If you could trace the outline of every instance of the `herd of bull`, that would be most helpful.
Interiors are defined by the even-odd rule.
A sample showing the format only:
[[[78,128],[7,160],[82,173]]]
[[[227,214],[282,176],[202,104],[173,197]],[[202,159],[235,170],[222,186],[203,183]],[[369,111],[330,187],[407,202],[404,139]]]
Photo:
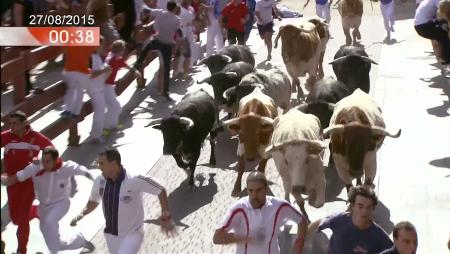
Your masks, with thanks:
[[[239,196],[241,192],[241,181],[246,161],[261,159],[257,170],[264,172],[268,159],[272,157],[282,178],[286,201],[292,193],[303,213],[307,216],[302,195],[307,195],[309,204],[314,207],[322,207],[325,201],[325,181],[323,155],[325,149],[329,146],[338,174],[348,190],[352,185],[352,180],[356,177],[357,183],[372,186],[376,171],[377,163],[376,154],[386,136],[395,138],[400,136],[400,130],[396,134],[386,131],[381,110],[368,93],[370,89],[369,73],[372,64],[376,64],[361,47],[349,46],[340,47],[331,63],[337,79],[323,79],[322,62],[329,36],[328,25],[321,20],[316,18],[298,24],[281,26],[275,40],[275,48],[280,37],[282,42],[281,53],[289,76],[279,69],[275,68],[265,71],[256,70],[254,56],[246,46],[236,45],[227,46],[200,62],[208,67],[211,75],[197,83],[207,83],[213,87],[214,98],[202,89],[187,94],[174,108],[170,116],[152,121],[147,125],[162,131],[164,142],[163,153],[174,157],[178,166],[186,170],[190,187],[194,187],[194,173],[203,143],[209,134],[211,147],[210,164],[215,165],[215,136],[226,127],[232,135],[240,138],[237,150],[238,162],[238,174],[231,196]],[[305,96],[298,78],[303,77],[308,73],[308,78],[304,87],[310,92]],[[291,92],[297,91],[298,106],[291,107]],[[219,108],[228,113],[228,118],[222,122],[219,118]],[[283,113],[279,114],[278,107]],[[364,175],[364,182],[360,181]]]

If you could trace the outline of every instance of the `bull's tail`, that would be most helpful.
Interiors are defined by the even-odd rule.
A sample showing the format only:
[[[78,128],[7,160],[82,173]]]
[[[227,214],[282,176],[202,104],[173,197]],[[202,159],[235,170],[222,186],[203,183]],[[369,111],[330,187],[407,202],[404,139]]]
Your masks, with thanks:
[[[281,35],[282,31],[282,30],[284,27],[283,25],[281,28],[280,26],[277,36],[275,37],[274,44],[274,48],[277,48],[278,46],[278,41]]]

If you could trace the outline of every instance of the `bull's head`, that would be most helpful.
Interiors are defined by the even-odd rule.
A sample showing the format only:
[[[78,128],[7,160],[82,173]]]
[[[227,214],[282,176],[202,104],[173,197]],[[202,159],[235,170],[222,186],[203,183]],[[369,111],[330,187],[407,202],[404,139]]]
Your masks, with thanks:
[[[367,93],[370,91],[370,82],[369,73],[371,69],[371,64],[379,64],[367,56],[367,53],[363,49],[351,46],[347,46],[340,49],[336,54],[333,61],[329,63],[332,67],[337,79],[345,84],[353,90],[360,88]]]
[[[211,75],[211,76],[204,79],[200,81],[197,81],[198,84],[204,83],[208,83],[209,84],[213,87],[214,97],[215,101],[220,105],[225,103],[223,96],[224,91],[229,88],[235,86],[240,82],[239,77],[237,73],[235,72],[219,72]]]
[[[324,130],[324,138],[331,134],[331,138],[333,153],[337,153],[346,157],[350,167],[350,174],[354,177],[358,177],[362,176],[363,170],[363,161],[368,151],[375,151],[379,147],[386,136],[394,138],[398,138],[401,133],[401,129],[395,134],[390,133],[381,127],[363,125],[357,122],[352,122],[345,124],[339,124],[329,127]]]
[[[227,64],[232,62],[232,58],[230,56],[226,55],[212,55],[210,56],[205,58],[200,61],[199,64],[205,64],[208,68],[210,70],[211,74],[218,72],[224,68]]]
[[[229,112],[236,112],[240,100],[244,97],[252,92],[257,87],[261,88],[262,91],[264,91],[264,86],[260,84],[252,84],[250,85],[239,85],[228,88],[223,94],[223,98],[225,98],[225,102],[226,108]]]
[[[181,117],[174,115],[171,116],[166,118],[162,118],[156,119],[152,121],[144,127],[152,126],[152,128],[161,130],[163,135],[164,141],[163,154],[166,155],[181,154],[183,146],[183,141],[189,130],[194,126],[194,121],[187,117]]]
[[[309,140],[307,141],[295,141],[278,147],[271,145],[266,150],[266,154],[271,154],[277,164],[277,166],[287,169],[288,171],[290,182],[291,192],[296,196],[303,194],[307,194],[310,205],[317,208],[323,206],[325,199],[325,180],[323,164],[319,154],[327,147],[326,143],[320,140]]]
[[[265,152],[263,149],[267,146],[270,140],[271,135],[273,131],[273,119],[255,114],[254,113],[250,113],[223,122],[223,125],[228,127],[232,135],[238,135],[239,137],[240,146],[243,145],[243,151],[238,151],[238,155],[243,155],[246,159],[251,161],[264,156]],[[242,150],[242,147],[238,148]]]

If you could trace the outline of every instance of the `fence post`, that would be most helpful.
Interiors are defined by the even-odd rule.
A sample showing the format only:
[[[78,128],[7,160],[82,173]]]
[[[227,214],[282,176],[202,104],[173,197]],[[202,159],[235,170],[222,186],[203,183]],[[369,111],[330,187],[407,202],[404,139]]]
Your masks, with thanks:
[[[69,131],[69,135],[68,142],[68,146],[79,146],[80,136],[78,133],[78,122],[75,123],[70,126]]]

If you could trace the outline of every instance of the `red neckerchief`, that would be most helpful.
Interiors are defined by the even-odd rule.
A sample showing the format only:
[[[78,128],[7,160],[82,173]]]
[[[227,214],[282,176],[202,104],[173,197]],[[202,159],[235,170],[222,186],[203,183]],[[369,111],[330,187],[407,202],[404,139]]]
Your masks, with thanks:
[[[50,171],[50,172],[54,172],[61,168],[62,166],[63,160],[62,162],[61,158],[58,158],[56,161],[55,165]],[[39,176],[45,173],[46,172],[45,169],[41,169],[36,175],[37,176]]]

